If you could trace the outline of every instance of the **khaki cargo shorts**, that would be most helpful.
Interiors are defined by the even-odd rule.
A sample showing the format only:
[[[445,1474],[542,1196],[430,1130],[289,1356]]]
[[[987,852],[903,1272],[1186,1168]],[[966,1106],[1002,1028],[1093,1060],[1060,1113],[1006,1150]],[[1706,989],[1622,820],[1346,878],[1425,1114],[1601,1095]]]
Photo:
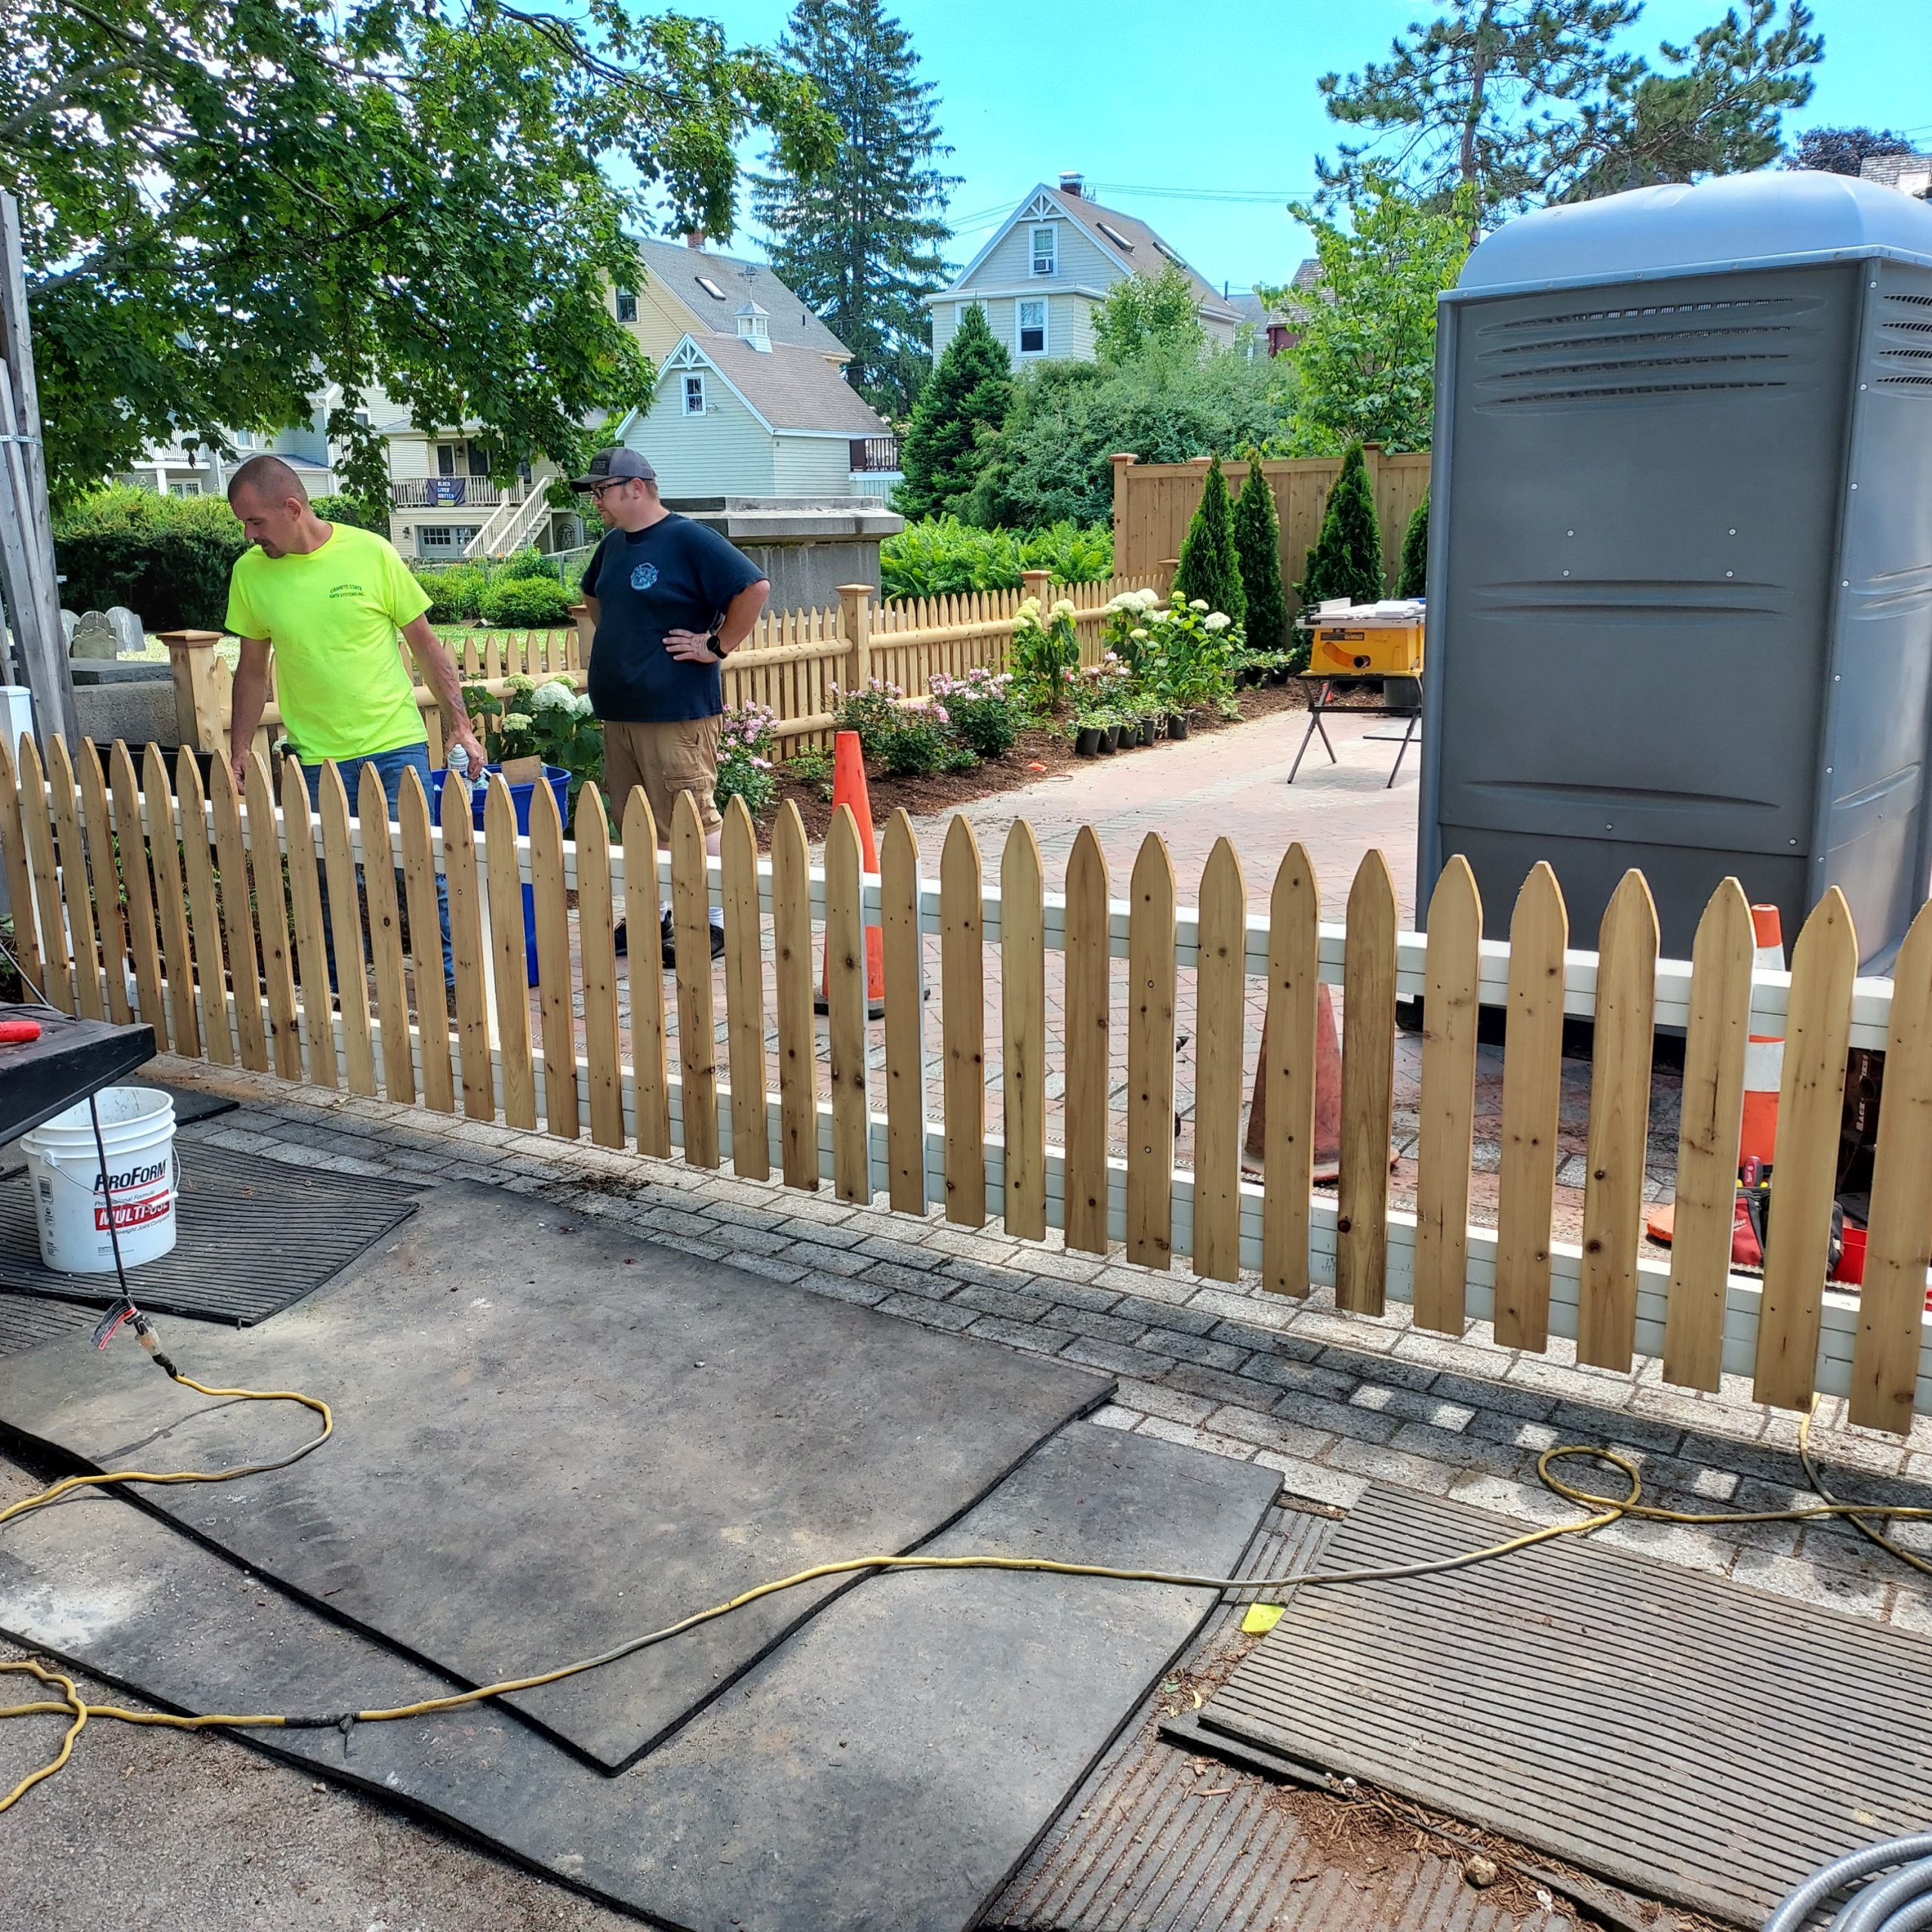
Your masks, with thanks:
[[[677,796],[686,790],[692,793],[701,826],[708,835],[722,823],[714,802],[721,718],[716,715],[694,719],[645,723],[607,721],[603,724],[605,789],[620,826],[632,789],[641,785],[651,808],[660,840],[668,844]]]

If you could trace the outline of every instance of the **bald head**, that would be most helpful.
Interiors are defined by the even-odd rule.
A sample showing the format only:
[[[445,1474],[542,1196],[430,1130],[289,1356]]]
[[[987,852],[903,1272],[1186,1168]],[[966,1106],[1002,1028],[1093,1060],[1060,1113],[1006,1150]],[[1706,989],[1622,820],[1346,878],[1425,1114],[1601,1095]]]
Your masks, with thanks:
[[[264,454],[252,457],[235,470],[226,491],[231,508],[243,525],[247,537],[271,558],[314,552],[329,540],[333,528],[315,517],[303,479],[293,467],[276,456]]]
[[[289,464],[275,455],[263,454],[249,458],[232,472],[226,492],[232,506],[245,494],[257,501],[278,503],[291,501],[303,509],[309,504],[308,492],[300,476]]]

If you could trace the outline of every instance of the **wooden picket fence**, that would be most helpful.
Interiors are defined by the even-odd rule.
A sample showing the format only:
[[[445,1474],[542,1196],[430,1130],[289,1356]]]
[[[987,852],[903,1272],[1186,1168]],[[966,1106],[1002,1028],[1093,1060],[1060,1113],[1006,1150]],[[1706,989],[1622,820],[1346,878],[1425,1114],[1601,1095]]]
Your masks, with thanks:
[[[970,826],[954,820],[932,878],[903,812],[888,825],[878,875],[865,875],[851,813],[841,810],[817,865],[789,806],[764,857],[740,801],[710,860],[691,799],[681,798],[658,865],[626,868],[623,855],[656,851],[659,833],[641,792],[625,804],[620,848],[591,787],[569,843],[546,786],[520,838],[508,790],[493,780],[480,837],[463,814],[439,828],[412,778],[392,826],[372,775],[354,808],[332,766],[312,814],[298,767],[254,762],[241,792],[219,758],[207,794],[192,756],[81,758],[57,740],[0,761],[0,841],[24,971],[67,1011],[145,1023],[176,1054],[640,1152],[869,1201],[1037,1241],[1058,1227],[1070,1247],[1232,1281],[1245,1270],[1287,1297],[1332,1282],[1338,1309],[1370,1319],[1405,1299],[1422,1328],[1535,1352],[1570,1337],[1581,1362],[1623,1372],[1654,1356],[1667,1383],[1716,1391],[1721,1373],[1750,1377],[1759,1401],[1801,1409],[1816,1391],[1848,1395],[1854,1421],[1900,1432],[1932,1404],[1932,1328],[1924,1314],[1932,1215],[1932,910],[1918,917],[1889,980],[1856,980],[1857,943],[1843,897],[1829,893],[1803,928],[1789,974],[1756,969],[1749,911],[1734,880],[1712,896],[1689,962],[1658,960],[1655,910],[1640,874],[1626,877],[1590,952],[1574,951],[1555,875],[1539,865],[1516,900],[1508,943],[1484,940],[1474,877],[1457,858],[1435,886],[1426,935],[1401,932],[1387,865],[1371,851],[1350,885],[1343,921],[1325,924],[1313,867],[1298,844],[1280,860],[1266,915],[1251,915],[1241,861],[1223,839],[1206,866],[1198,909],[1180,907],[1165,845],[1149,835],[1119,900],[1091,828],[1078,835],[1062,894],[1048,894],[1031,829],[1014,826],[990,881]],[[1887,1054],[1863,1290],[1855,1298],[1825,1284],[1844,1076],[1852,1046]],[[1728,1260],[1746,1039],[1786,1038],[1775,1204],[1762,1281],[1731,1274]],[[1640,1254],[1653,1030],[1663,1025],[1686,1032],[1675,1247],[1667,1268]],[[1552,1239],[1563,1017],[1595,1019],[1583,1241]],[[1469,1225],[1477,1016],[1481,1006],[1507,1007],[1497,1226]],[[1390,1208],[1389,1156],[1395,1003],[1426,998],[1417,1211]],[[1342,1171],[1332,1198],[1311,1186],[1318,983],[1343,992]],[[632,970],[623,1026],[613,921],[654,932],[661,892],[675,908],[675,1029],[657,972]],[[447,875],[456,975],[454,1034],[445,1023],[435,941],[421,1024],[401,931],[435,934],[437,873]],[[1175,1162],[1177,988],[1191,974],[1198,1028],[1192,1167]],[[869,1071],[866,928],[883,931],[883,1063]],[[994,949],[1001,980],[998,1134],[989,1136],[986,974]],[[1257,1072],[1266,1098],[1263,1181],[1242,1176],[1241,1106]],[[337,958],[373,960],[374,997],[352,971],[331,1005],[324,937],[323,884]],[[1265,1066],[1244,1052],[1244,992],[1266,981]],[[1125,1118],[1109,1118],[1110,1052],[1124,1034]],[[532,889],[538,986],[526,993],[523,886]],[[820,1085],[817,928],[822,938],[829,1059]],[[706,931],[709,906],[722,906],[727,952],[715,975]],[[1057,954],[1063,1024],[1048,1034],[1048,959]],[[1063,1081],[1049,1137],[1049,1074]]]
[[[925,703],[934,676],[961,677],[973,668],[1003,669],[1019,605],[1026,595],[1072,601],[1084,661],[1097,659],[1107,602],[1124,589],[1164,587],[1158,571],[1073,586],[1056,586],[1044,571],[1027,573],[1022,589],[875,603],[871,586],[847,586],[837,607],[764,613],[751,636],[725,662],[722,681],[727,706],[761,703],[776,713],[780,741],[789,752],[823,740],[832,729],[837,689],[860,690],[871,677],[899,688],[904,704]],[[450,640],[465,681],[501,697],[513,676],[561,680],[583,689],[590,646],[588,620],[551,630],[468,632]],[[225,744],[232,712],[232,673],[219,632],[186,630],[160,634],[169,649],[181,743],[208,752]],[[443,761],[443,725],[436,700],[408,652],[403,654],[423,717],[432,765]],[[267,758],[284,725],[271,662],[269,697],[256,748]]]

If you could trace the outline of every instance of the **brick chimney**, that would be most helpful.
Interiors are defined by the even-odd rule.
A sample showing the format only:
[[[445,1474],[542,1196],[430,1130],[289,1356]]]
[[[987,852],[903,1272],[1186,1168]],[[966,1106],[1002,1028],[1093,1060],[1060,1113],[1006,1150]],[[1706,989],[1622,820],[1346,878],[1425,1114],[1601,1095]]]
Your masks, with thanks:
[[[703,250],[707,237],[703,231],[687,231],[683,236],[684,245],[689,249],[700,251]]]
[[[1083,195],[1084,176],[1081,171],[1061,171],[1059,178],[1060,189],[1062,193],[1073,198],[1080,198]]]

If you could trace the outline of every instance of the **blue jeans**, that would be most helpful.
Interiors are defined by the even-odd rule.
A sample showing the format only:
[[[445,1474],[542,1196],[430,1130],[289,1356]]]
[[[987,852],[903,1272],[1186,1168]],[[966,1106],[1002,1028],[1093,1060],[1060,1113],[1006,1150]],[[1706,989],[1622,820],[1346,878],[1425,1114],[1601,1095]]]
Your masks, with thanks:
[[[392,823],[397,820],[403,774],[411,768],[416,771],[426,796],[433,798],[427,744],[420,743],[359,758],[353,758],[337,761],[353,816],[356,811],[363,767],[373,768],[383,785]],[[438,872],[436,882],[445,986],[454,986],[454,977],[446,879]],[[303,761],[303,771],[312,809],[319,811],[321,761]],[[325,937],[328,953],[331,986],[336,983],[332,929],[328,918],[328,897],[325,872],[321,887]],[[398,901],[403,898],[402,873],[397,874]]]

